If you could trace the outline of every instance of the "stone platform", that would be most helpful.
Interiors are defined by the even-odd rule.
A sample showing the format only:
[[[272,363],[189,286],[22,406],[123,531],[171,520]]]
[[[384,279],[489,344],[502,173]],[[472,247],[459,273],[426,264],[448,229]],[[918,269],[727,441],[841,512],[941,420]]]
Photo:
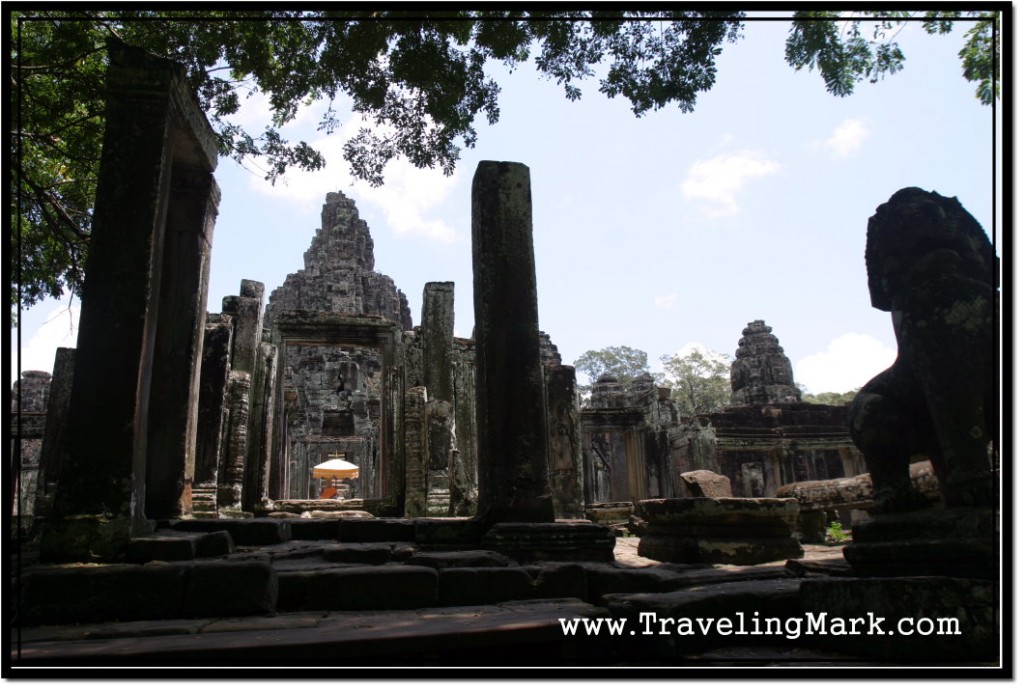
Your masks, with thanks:
[[[491,549],[425,548],[414,541],[389,539],[343,540],[338,536],[373,537],[443,536],[440,523],[448,523],[448,539],[461,541],[463,524],[449,521],[388,519],[371,528],[368,520],[289,520],[290,538],[271,544],[234,544],[229,553],[180,561],[153,560],[143,564],[94,564],[38,565],[21,569],[18,625],[11,632],[12,677],[69,666],[140,665],[182,668],[313,665],[341,675],[356,667],[599,667],[725,665],[735,658],[738,664],[902,664],[898,655],[849,640],[837,646],[819,637],[700,636],[645,634],[641,612],[662,616],[781,616],[808,611],[807,588],[856,582],[837,547],[809,546],[803,559],[749,565],[664,563],[638,555],[639,538],[618,538],[612,561],[522,562]],[[981,588],[939,584],[969,605],[973,643],[951,658],[947,649],[929,663],[988,663],[985,618],[994,607]],[[584,620],[623,621],[628,628],[620,635],[563,634],[562,621]],[[191,534],[175,524],[184,540],[197,535],[245,535],[237,529]],[[923,639],[907,650],[928,650]]]
[[[644,500],[637,503],[639,516],[647,525],[640,541],[639,555],[664,562],[754,564],[803,556],[800,544],[792,535],[799,509],[798,503],[791,499],[770,499],[693,497],[685,498]]]
[[[935,508],[909,512],[875,516],[853,525],[853,543],[845,548],[844,555],[859,576],[905,576],[928,575],[992,579],[995,575],[998,538],[994,512],[990,509],[963,508]]]

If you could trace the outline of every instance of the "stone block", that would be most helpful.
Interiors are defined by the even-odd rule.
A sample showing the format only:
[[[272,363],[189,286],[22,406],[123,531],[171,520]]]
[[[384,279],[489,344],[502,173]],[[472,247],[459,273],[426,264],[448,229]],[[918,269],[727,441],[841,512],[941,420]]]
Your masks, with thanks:
[[[438,599],[438,573],[435,569],[419,566],[385,565],[370,567],[342,567],[321,570],[284,572],[279,575],[279,610],[377,610],[410,609],[436,606]]]
[[[234,551],[234,541],[231,535],[228,531],[213,531],[202,535],[196,546],[196,557],[212,557],[230,554]]]
[[[798,513],[798,502],[792,499],[704,498],[645,500],[638,503],[638,512],[647,525],[638,547],[639,556],[664,562],[752,564],[803,557],[803,550],[792,534]]]
[[[386,563],[390,561],[400,561],[407,560],[414,552],[412,545],[400,543],[391,543],[373,542],[371,543],[348,543],[326,546],[323,551],[323,557],[328,561],[338,563],[368,564],[377,565]]]
[[[684,488],[690,497],[709,497],[713,498],[732,497],[731,484],[729,478],[703,469],[681,473],[680,477]]]
[[[26,572],[21,579],[22,595],[15,623],[21,626],[175,618],[180,616],[185,587],[186,564],[112,565],[77,564],[59,567],[43,567]]]
[[[614,561],[615,536],[609,528],[597,524],[556,522],[552,523],[500,523],[493,526],[482,538],[482,547],[505,554],[520,562],[541,561]]]
[[[814,637],[821,647],[841,652],[903,663],[992,663],[998,660],[996,627],[997,623],[993,582],[984,580],[920,576],[912,577],[840,579],[814,579],[803,581],[800,588],[800,608],[811,613],[827,612],[826,621],[836,618],[873,617],[882,633],[878,635],[827,635]]]
[[[414,521],[407,519],[360,519],[356,518],[339,520],[336,538],[340,542],[415,542],[415,532]]]
[[[231,562],[216,561],[196,563],[187,572],[182,615],[186,617],[217,617],[265,614],[275,611],[278,592],[278,575],[266,563],[254,562]]]
[[[588,599],[588,587],[587,572],[583,565],[570,563],[552,563],[526,567],[534,579],[534,597],[542,599],[565,598]]]
[[[134,563],[143,563],[151,561],[185,561],[193,559],[197,556],[197,547],[202,534],[183,533],[176,531],[161,531],[149,536],[132,538],[129,542],[127,554],[127,560]]]
[[[439,569],[457,567],[505,567],[513,565],[513,561],[506,556],[494,551],[482,550],[465,550],[463,551],[450,551],[420,552],[408,558],[406,563],[412,565],[421,565]]]
[[[482,526],[479,521],[465,518],[422,518],[414,520],[414,541],[421,546],[474,546],[479,545],[482,533]]]
[[[991,579],[995,577],[995,550],[998,539],[994,510],[987,508],[962,507],[953,509],[935,508],[909,512],[874,516],[853,526],[853,543],[844,547],[844,556],[859,575],[871,576],[928,575]]]
[[[591,602],[599,602],[602,596],[612,593],[664,592],[680,587],[680,573],[660,568],[623,568],[610,564],[585,564],[585,580],[587,588],[587,595],[584,599]]]
[[[531,576],[525,569],[517,567],[459,567],[441,569],[439,573],[440,581],[440,602],[442,606],[490,604],[512,600],[533,599],[535,590]]]
[[[336,517],[326,519],[316,518],[287,518],[282,520],[290,526],[292,539],[301,540],[333,540],[337,538],[339,522]]]
[[[586,518],[592,522],[606,525],[613,524],[626,524],[635,510],[632,502],[612,502],[607,503],[588,505],[585,512]]]
[[[205,519],[170,521],[166,524],[171,530],[194,532],[210,532],[225,531],[230,534],[236,545],[259,546],[277,544],[291,539],[291,527],[288,522],[275,519],[263,518],[257,518],[233,519]]]

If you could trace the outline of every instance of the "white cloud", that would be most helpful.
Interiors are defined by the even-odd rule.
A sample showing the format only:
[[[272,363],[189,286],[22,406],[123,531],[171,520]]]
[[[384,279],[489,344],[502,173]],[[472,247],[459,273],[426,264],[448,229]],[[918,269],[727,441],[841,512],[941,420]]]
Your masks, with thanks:
[[[897,355],[896,350],[866,334],[847,333],[830,342],[825,351],[808,356],[795,363],[794,371],[796,382],[805,386],[811,394],[829,392],[843,393],[860,387],[877,374],[891,366]]]
[[[456,237],[455,229],[439,218],[431,218],[433,211],[455,188],[458,174],[447,177],[439,170],[418,168],[404,160],[394,161],[386,167],[383,186],[374,188],[367,183],[354,180],[342,153],[343,131],[333,134],[310,143],[325,155],[325,167],[318,171],[291,170],[273,186],[256,174],[250,179],[254,191],[304,206],[320,203],[328,192],[342,190],[362,207],[363,203],[375,206],[384,215],[391,230],[399,235],[420,237],[443,242],[453,242]]]
[[[689,342],[676,351],[672,356],[684,357],[693,352],[697,352],[709,360],[717,360],[727,364],[731,362],[730,356],[720,353],[708,348],[702,344],[697,342]]]
[[[30,334],[22,332],[21,361],[21,371],[35,370],[52,372],[56,349],[60,347],[76,348],[79,320],[79,302],[69,305],[62,305],[50,311],[47,315],[46,320],[35,332]],[[12,356],[12,381],[16,380],[19,376],[17,359]]]
[[[851,118],[844,121],[833,130],[832,134],[824,143],[825,149],[842,158],[850,155],[858,151],[869,136],[868,129],[863,121]]]
[[[660,296],[655,297],[655,306],[660,309],[671,310],[676,306],[679,296],[676,292],[668,295]]]
[[[780,165],[760,152],[746,150],[720,155],[710,159],[694,163],[681,187],[685,199],[706,202],[700,205],[705,214],[711,217],[723,217],[739,213],[739,205],[735,199],[747,181],[778,172]]]

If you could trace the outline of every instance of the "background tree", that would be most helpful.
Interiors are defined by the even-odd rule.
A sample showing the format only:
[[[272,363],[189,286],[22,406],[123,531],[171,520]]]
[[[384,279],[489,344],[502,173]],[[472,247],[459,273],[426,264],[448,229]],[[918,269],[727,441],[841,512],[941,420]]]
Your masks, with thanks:
[[[599,92],[628,99],[636,116],[674,103],[683,113],[693,111],[697,97],[716,83],[716,60],[724,45],[740,37],[744,13],[727,11],[445,11],[441,12],[341,10],[176,11],[119,9],[114,11],[11,11],[11,79],[15,126],[10,141],[12,217],[18,244],[11,253],[11,305],[29,306],[43,298],[81,290],[103,127],[105,40],[111,36],[182,63],[218,136],[221,154],[239,161],[257,159],[271,182],[292,166],[314,171],[324,165],[323,155],[305,142],[288,143],[279,132],[308,103],[326,104],[318,129],[331,134],[340,124],[334,102],[341,94],[351,97],[353,113],[367,121],[342,147],[355,177],[382,185],[385,164],[397,158],[452,173],[462,148],[475,146],[478,115],[492,125],[499,119],[499,86],[488,70],[514,69],[532,58],[540,74],[562,85],[569,100],[581,98],[580,82],[597,75]],[[969,18],[962,59],[966,79],[980,82],[978,94],[983,103],[998,97],[998,12],[886,12],[861,15],[820,12],[797,12],[785,57],[796,68],[819,68],[830,92],[845,96],[862,79],[874,80],[899,70],[904,58],[894,38],[900,27],[917,20],[932,34],[952,31],[958,18]],[[272,117],[262,130],[248,131],[235,121],[243,98],[258,92],[268,97]],[[870,18],[877,41],[860,37],[861,16]]]
[[[850,391],[844,393],[830,392],[825,392],[818,394],[811,394],[803,392],[801,398],[804,402],[826,405],[837,406],[842,406],[849,405],[859,391],[859,387]]]
[[[592,391],[593,385],[602,375],[609,374],[615,376],[619,381],[624,383],[635,379],[642,374],[649,374],[648,356],[646,352],[626,346],[605,347],[599,350],[588,350],[572,363],[578,372],[587,375],[588,383],[578,385],[581,394],[586,395]]]
[[[672,391],[671,396],[684,416],[692,416],[720,411],[729,404],[731,395],[730,370],[730,357],[711,351],[693,349],[684,355],[663,355],[661,359],[665,372],[659,377],[662,384],[670,386]]]

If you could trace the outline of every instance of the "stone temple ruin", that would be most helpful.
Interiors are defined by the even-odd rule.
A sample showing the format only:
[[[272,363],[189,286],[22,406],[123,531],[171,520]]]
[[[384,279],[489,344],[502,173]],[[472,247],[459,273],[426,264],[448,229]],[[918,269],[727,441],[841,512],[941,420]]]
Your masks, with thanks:
[[[205,313],[209,252],[219,195],[212,174],[217,159],[211,131],[186,88],[182,67],[112,41],[108,122],[77,348],[58,351],[52,376],[26,371],[15,390],[15,616],[11,660],[35,668],[113,662],[120,664],[419,666],[684,665],[706,659],[829,664],[990,663],[996,659],[996,509],[983,489],[995,482],[990,455],[936,432],[942,406],[920,430],[935,466],[892,469],[878,452],[895,438],[880,412],[906,410],[903,394],[939,386],[921,363],[944,343],[900,331],[901,344],[913,341],[914,376],[882,374],[869,384],[847,427],[844,409],[801,402],[785,353],[763,320],[747,324],[737,349],[731,406],[721,413],[684,419],[653,379],[597,382],[589,406],[579,407],[574,373],[538,325],[529,169],[518,163],[482,161],[472,183],[475,338],[454,338],[454,284],[427,283],[418,327],[393,280],[374,271],[373,242],[350,199],[330,193],[303,267],[267,296],[263,284],[246,279],[215,315]],[[954,617],[964,635],[942,639],[923,634],[900,637],[812,636],[794,644],[780,623],[816,612],[853,618],[870,610],[883,617]],[[593,636],[566,635],[559,620],[610,617],[644,632],[652,615],[677,620],[739,613],[765,617],[766,635],[739,641],[727,635]],[[974,273],[965,284],[941,250],[916,277],[951,284],[946,314],[971,314],[969,331],[952,334],[979,345],[986,340],[984,299],[992,290]],[[869,510],[846,549],[817,545],[826,511]],[[896,479],[902,498],[925,489],[924,503],[874,506],[872,489]],[[950,244],[974,219],[946,211],[956,220]],[[324,478],[317,467],[343,461],[346,472]],[[901,228],[881,211],[871,225]],[[924,299],[911,282],[902,304]],[[979,417],[980,436],[991,439],[991,424]],[[916,460],[917,445],[897,462]],[[983,394],[964,403],[984,408]],[[915,204],[949,204],[938,196]]]

